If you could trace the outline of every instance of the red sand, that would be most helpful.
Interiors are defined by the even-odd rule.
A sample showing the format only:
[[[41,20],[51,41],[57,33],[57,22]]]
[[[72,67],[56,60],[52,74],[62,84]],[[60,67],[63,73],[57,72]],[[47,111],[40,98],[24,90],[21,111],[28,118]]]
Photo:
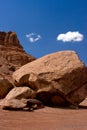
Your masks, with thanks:
[[[0,130],[87,130],[87,98],[85,101],[81,103],[82,107],[76,110],[71,109],[67,109],[57,108],[46,107],[42,109],[37,110],[33,112],[16,111],[12,111],[0,110]]]

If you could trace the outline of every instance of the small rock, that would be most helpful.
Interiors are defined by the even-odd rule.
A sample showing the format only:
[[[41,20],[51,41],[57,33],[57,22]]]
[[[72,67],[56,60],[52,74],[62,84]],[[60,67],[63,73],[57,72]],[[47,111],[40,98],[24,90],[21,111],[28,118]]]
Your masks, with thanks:
[[[3,99],[0,103],[0,105],[2,109],[15,110],[24,109],[22,108],[26,107],[26,104],[21,101],[22,100],[14,99]]]
[[[6,99],[6,98],[0,101],[0,108],[8,110],[18,110],[31,111],[42,108],[44,107],[43,103],[38,100],[34,99],[20,99],[22,100],[16,99]]]
[[[29,98],[35,98],[36,96],[36,92],[28,87],[24,86],[22,87],[16,87],[11,90],[7,95],[5,98],[8,99],[16,99]]]
[[[28,108],[33,108],[34,110],[37,109],[43,108],[44,106],[42,102],[36,99],[22,99],[22,102],[26,103]]]

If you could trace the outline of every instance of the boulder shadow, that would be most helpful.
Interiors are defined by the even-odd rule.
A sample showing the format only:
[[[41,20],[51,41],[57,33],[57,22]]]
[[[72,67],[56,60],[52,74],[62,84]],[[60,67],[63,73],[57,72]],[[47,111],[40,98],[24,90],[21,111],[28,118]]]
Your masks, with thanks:
[[[61,105],[56,106],[52,105],[51,106],[45,105],[52,108],[55,108],[67,110],[84,110],[85,109],[86,111],[87,107],[87,106],[81,105],[76,106],[72,105],[68,106],[59,106]]]
[[[79,105],[78,108],[81,109],[87,109],[87,106],[81,105]]]

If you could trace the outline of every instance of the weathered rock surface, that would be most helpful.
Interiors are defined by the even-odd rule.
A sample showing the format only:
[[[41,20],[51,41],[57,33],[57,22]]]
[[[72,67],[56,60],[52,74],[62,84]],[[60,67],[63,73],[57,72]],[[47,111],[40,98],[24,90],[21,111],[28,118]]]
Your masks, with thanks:
[[[21,101],[27,104],[27,105],[26,109],[28,107],[29,108],[33,108],[34,110],[37,109],[43,108],[44,106],[42,102],[36,99],[22,99]]]
[[[11,63],[12,63],[17,67],[19,67],[25,64],[34,60],[36,59],[32,56],[28,54],[24,51],[22,46],[21,46],[19,41],[15,32],[7,32],[9,33],[4,32],[0,32],[0,58],[2,56],[6,59]]]
[[[83,84],[83,86],[76,90],[72,92],[67,95],[67,99],[68,101],[72,101],[72,104],[76,104],[74,105],[79,104],[80,104],[80,102],[84,100],[85,97],[87,97],[87,84]]]
[[[0,78],[0,99],[5,97],[9,91],[13,88],[13,85],[6,79]]]
[[[34,99],[21,99],[23,100],[15,99],[5,99],[7,98],[3,99],[4,100],[0,101],[0,108],[10,110],[20,110],[29,111],[27,110],[31,111],[42,108],[44,107],[43,103],[38,100]]]
[[[4,57],[0,57],[0,78],[5,78],[11,81],[13,81],[9,79],[11,79],[11,76],[16,69],[16,67],[12,64],[7,61]]]
[[[60,52],[54,53],[43,57],[39,59],[27,64],[23,66],[18,70],[13,73],[13,77],[17,86],[24,85],[29,85],[32,89],[37,91],[37,95],[39,99],[46,103],[55,104],[55,105],[59,104],[59,105],[63,103],[63,104],[67,104],[68,101],[71,104],[77,105],[82,101],[84,100],[87,94],[87,69],[83,63],[80,60],[77,54],[73,51],[62,51]]]
[[[26,99],[30,98],[31,98],[31,99],[36,97],[36,92],[28,87],[24,86],[26,87],[22,86],[24,87],[16,87],[14,88],[7,94],[6,99],[19,99],[26,98],[24,99],[28,98]]]
[[[12,77],[11,77],[13,72],[20,67],[25,64],[34,60],[36,59],[32,56],[28,54],[24,51],[22,46],[21,46],[19,41],[15,32],[0,32],[0,77],[3,78],[1,77],[5,78],[9,80],[13,83]]]
[[[3,99],[0,103],[0,107],[3,109],[11,109],[9,110],[13,109],[17,110],[18,109],[22,109],[27,106],[26,105],[26,104],[20,100],[16,99]]]

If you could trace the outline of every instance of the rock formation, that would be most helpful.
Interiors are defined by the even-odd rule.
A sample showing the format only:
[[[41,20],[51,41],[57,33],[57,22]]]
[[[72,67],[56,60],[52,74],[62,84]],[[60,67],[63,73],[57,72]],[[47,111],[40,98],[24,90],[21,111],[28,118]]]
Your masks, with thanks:
[[[36,97],[36,95],[35,91],[29,88],[30,87],[26,87],[22,86],[24,87],[16,87],[11,90],[7,95],[5,98],[8,99],[20,99],[25,98],[26,99],[31,98],[31,99]]]
[[[0,99],[5,97],[8,93],[13,87],[13,85],[6,79],[0,78]]]
[[[26,85],[37,92],[37,98],[44,102],[45,104],[50,105],[61,105],[70,104],[77,105],[84,100],[87,95],[87,69],[83,63],[80,60],[77,54],[73,51],[63,51],[55,53],[54,53],[43,57],[34,61],[23,66],[19,69],[13,73],[13,77],[17,86],[21,86]]]
[[[5,97],[8,92],[13,88],[13,85],[10,83],[13,83],[12,76],[13,72],[20,67],[25,64],[34,60],[36,59],[32,56],[28,54],[24,51],[22,46],[21,46],[19,41],[15,32],[7,32],[9,33],[4,32],[0,32],[0,99]]]
[[[6,32],[8,33],[4,32],[0,32],[0,77],[6,78],[9,79],[13,80],[11,78],[12,73],[17,69],[23,65],[34,60],[36,59],[32,56],[28,54],[24,51],[22,46],[21,46],[19,41],[15,32]]]
[[[31,111],[35,110],[39,108],[43,108],[44,107],[43,103],[36,99],[20,99],[22,100],[16,99],[3,99],[0,103],[0,105],[2,109],[13,110],[18,110]]]
[[[39,59],[35,60],[35,58],[25,52],[18,39],[16,33],[12,32],[4,33],[6,32],[0,32],[0,99],[5,98],[2,100],[0,100],[0,106],[4,109],[6,109],[19,110],[19,109],[32,111],[32,110],[44,107],[43,103],[47,105],[58,105],[56,106],[65,105],[72,105],[77,106],[86,98],[87,94],[87,70],[86,66],[82,63],[77,54],[73,51],[62,51],[47,55]]]
[[[16,67],[12,64],[8,62],[5,58],[1,56],[0,59],[0,78],[5,78],[10,80],[11,79],[13,78],[11,76],[12,74],[16,69]]]
[[[7,32],[9,33],[4,32],[0,32],[0,57],[3,57],[8,61],[13,64],[15,65],[13,66],[19,67],[25,64],[34,60],[36,59],[32,56],[28,54],[24,51],[22,46],[21,46],[19,41],[15,32]]]

